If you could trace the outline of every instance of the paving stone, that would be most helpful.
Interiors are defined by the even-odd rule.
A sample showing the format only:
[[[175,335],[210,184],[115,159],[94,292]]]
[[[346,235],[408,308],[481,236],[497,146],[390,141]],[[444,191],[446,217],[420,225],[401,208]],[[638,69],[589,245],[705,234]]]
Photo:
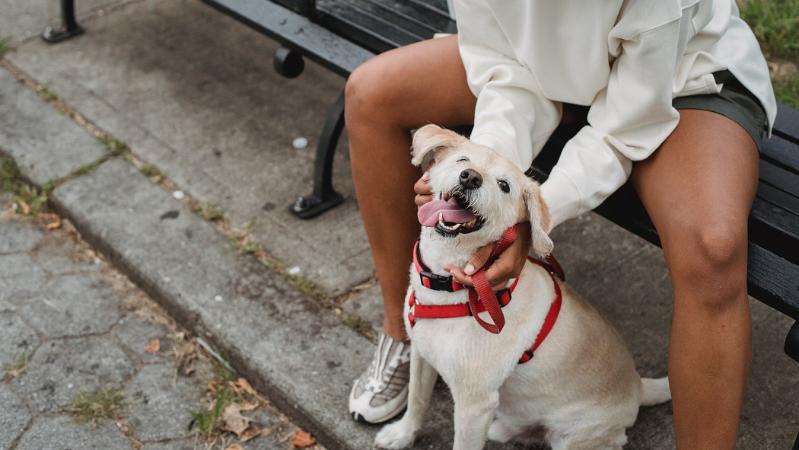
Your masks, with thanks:
[[[42,232],[34,226],[22,221],[0,219],[0,236],[3,236],[0,240],[0,254],[26,252],[32,249],[42,237]]]
[[[4,286],[0,294],[0,299],[12,304],[18,304],[36,296],[45,284],[47,280],[47,274],[38,266],[34,262],[29,254],[19,253],[18,254],[0,255],[0,285]]]
[[[253,236],[272,253],[331,293],[341,293],[371,277],[374,268],[354,198],[345,137],[338,148],[334,172],[336,189],[347,199],[345,204],[325,214],[324,220],[301,221],[286,210],[297,196],[310,194],[313,169],[314,147],[327,110],[343,87],[344,80],[308,60],[302,77],[290,81],[274,72],[270,58],[278,44],[204,5],[190,0],[167,2],[144,2],[133,4],[92,23],[90,40],[82,38],[52,47],[33,41],[26,44],[23,50],[8,56],[15,65],[45,81],[63,98],[98,125],[129,144],[137,156],[157,166],[187,192],[200,199],[220,204],[234,225],[241,227],[255,217]],[[295,150],[290,142],[299,135],[310,139],[309,149]]]
[[[188,437],[193,434],[188,427],[192,420],[191,411],[200,411],[208,406],[204,402],[204,387],[199,377],[188,378],[176,375],[176,368],[171,364],[146,365],[125,385],[126,417],[136,431],[137,437],[143,441],[153,441]]]
[[[354,295],[342,304],[342,310],[347,313],[356,315],[370,323],[376,333],[381,333],[383,329],[383,311],[382,294],[378,284],[375,281],[372,285]]]
[[[35,183],[42,185],[49,181],[66,176],[82,166],[96,161],[106,153],[99,142],[64,115],[58,112],[31,91],[23,86],[8,71],[0,70],[0,149],[14,158],[21,172]]]
[[[183,439],[179,440],[173,440],[165,442],[149,443],[145,443],[141,450],[196,450],[203,447],[202,441],[195,439]]]
[[[89,248],[85,244],[79,245],[75,242],[73,236],[62,230],[58,230],[46,234],[31,254],[36,264],[52,275],[57,275],[81,272],[93,272],[101,267],[100,260],[95,257]],[[71,227],[65,219],[63,228]]]
[[[161,326],[149,322],[131,313],[122,318],[114,327],[112,334],[119,340],[120,344],[145,363],[151,363],[160,361],[171,356],[171,352],[174,346],[174,343],[170,336],[169,330]],[[152,339],[159,339],[160,345],[160,352],[152,353],[145,352],[145,348]]]
[[[0,304],[0,369],[14,362],[24,355],[30,356],[37,345],[38,345],[39,339],[31,327],[22,320],[19,315],[9,308],[5,308]]]
[[[104,280],[95,274],[77,274],[57,277],[49,281],[37,296],[19,304],[19,313],[39,331],[51,338],[78,336],[93,333],[103,333],[109,331],[112,325],[118,321],[121,315],[114,291]]]
[[[328,430],[330,442],[338,442],[346,448],[364,448],[371,445],[373,430],[346,420],[346,401],[351,382],[367,364],[373,347],[367,340],[341,324],[333,314],[288,286],[284,280],[249,257],[239,257],[226,239],[209,224],[189,213],[188,208],[144,177],[123,160],[114,160],[101,165],[95,173],[64,183],[52,193],[54,201],[70,212],[72,220],[90,242],[102,236],[103,245],[112,252],[110,257],[128,270],[134,280],[156,292],[170,312],[203,336],[213,336],[215,342],[249,374],[259,374],[254,379],[262,390],[270,394],[279,408],[294,412],[294,418],[302,417],[307,429]],[[175,219],[161,220],[161,214],[173,210],[180,212]],[[312,350],[315,358],[305,357]],[[122,207],[128,214],[118,214]]]
[[[78,393],[109,387],[119,387],[134,371],[133,364],[121,349],[108,338],[95,337],[46,342],[37,350],[30,362],[30,368],[26,374],[14,380],[11,384],[16,391],[25,398],[36,412],[49,412],[56,411],[68,405]]]
[[[65,416],[56,416],[54,417],[44,417],[36,419],[33,424],[20,441],[16,449],[21,450],[66,449],[97,450],[122,450],[134,448],[132,443],[113,423],[101,422],[95,426],[82,423],[74,423],[71,417]]]
[[[9,388],[6,384],[0,383],[0,416],[0,449],[5,449],[10,448],[11,443],[23,432],[31,417],[27,407]]]

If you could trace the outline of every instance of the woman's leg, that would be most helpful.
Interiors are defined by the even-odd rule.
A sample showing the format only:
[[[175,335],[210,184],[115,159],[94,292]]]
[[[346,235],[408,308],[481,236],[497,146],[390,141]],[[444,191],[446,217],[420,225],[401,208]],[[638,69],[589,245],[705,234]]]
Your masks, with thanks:
[[[413,244],[419,233],[413,187],[420,174],[410,163],[410,130],[425,124],[456,125],[471,123],[474,115],[475,99],[468,87],[455,36],[417,43],[384,53],[365,63],[350,76],[346,86],[345,108],[353,177],[360,209],[372,251],[383,296],[385,333],[400,341],[406,339],[402,317],[403,302],[408,283],[408,274]]]
[[[716,113],[696,110],[682,110],[680,123],[674,132],[650,158],[633,166],[632,181],[660,235],[674,290],[674,309],[669,351],[669,379],[673,396],[674,422],[679,449],[730,449],[734,447],[751,356],[751,328],[747,289],[747,218],[757,186],[758,154],[753,140],[737,123]]]

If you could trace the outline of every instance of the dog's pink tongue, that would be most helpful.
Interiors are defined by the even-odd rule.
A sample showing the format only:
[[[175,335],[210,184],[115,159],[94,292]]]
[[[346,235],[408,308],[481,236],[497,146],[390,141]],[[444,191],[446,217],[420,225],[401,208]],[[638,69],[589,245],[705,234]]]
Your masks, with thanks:
[[[445,222],[454,223],[466,223],[476,218],[475,215],[459,206],[454,198],[450,198],[448,201],[440,200],[434,200],[427,203],[420,207],[417,214],[420,225],[428,227],[434,227],[438,222],[440,214],[443,214],[443,218]]]

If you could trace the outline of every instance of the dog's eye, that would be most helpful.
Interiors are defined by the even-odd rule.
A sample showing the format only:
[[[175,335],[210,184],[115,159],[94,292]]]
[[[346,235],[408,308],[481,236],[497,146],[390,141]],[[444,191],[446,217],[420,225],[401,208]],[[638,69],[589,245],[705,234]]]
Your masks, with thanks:
[[[464,156],[457,158],[456,162],[466,162],[470,161],[468,157]]]
[[[498,180],[497,182],[500,189],[505,193],[509,193],[510,189],[508,182],[504,180]]]

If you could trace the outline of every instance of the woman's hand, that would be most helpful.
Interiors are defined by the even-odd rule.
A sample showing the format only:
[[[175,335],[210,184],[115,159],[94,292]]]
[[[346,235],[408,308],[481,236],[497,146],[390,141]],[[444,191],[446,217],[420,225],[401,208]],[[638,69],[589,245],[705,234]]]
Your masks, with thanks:
[[[531,231],[529,222],[515,224],[517,238],[495,261],[485,272],[486,278],[494,291],[505,289],[509,279],[518,277],[525,263],[531,243]],[[458,282],[466,286],[473,286],[471,275],[484,266],[487,262],[496,243],[491,243],[480,248],[474,253],[465,267],[461,268],[450,265],[444,267]]]
[[[414,188],[415,194],[415,203],[417,207],[419,207],[432,200],[432,191],[429,185],[429,171],[426,171],[419,180],[415,183]]]

